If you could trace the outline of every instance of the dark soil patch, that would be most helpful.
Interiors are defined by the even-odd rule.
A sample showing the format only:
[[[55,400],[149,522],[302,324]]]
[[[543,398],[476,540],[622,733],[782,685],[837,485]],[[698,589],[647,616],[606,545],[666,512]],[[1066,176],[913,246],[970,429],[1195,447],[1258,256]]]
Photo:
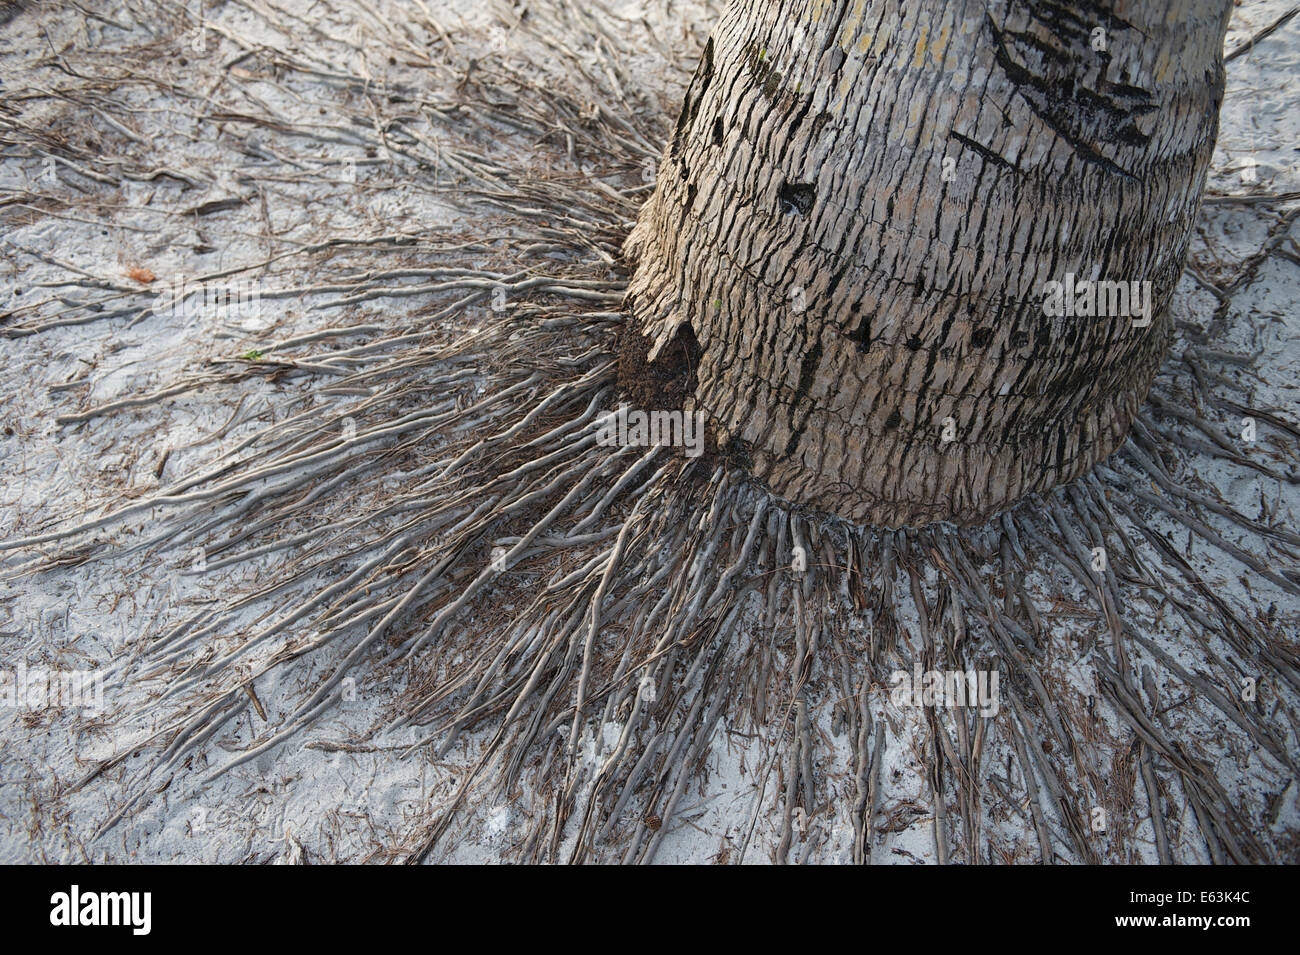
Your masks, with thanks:
[[[651,341],[629,322],[620,333],[617,345],[618,357],[618,387],[632,406],[647,410],[681,410],[697,384],[696,376],[701,350],[693,331],[688,324],[683,324],[672,341],[668,343],[654,362],[646,361]]]
[[[683,322],[675,336],[652,363],[647,360],[651,340],[640,333],[633,322],[629,322],[620,333],[616,345],[618,357],[617,384],[622,397],[631,407],[646,410],[683,410],[687,400],[694,392],[697,383],[696,374],[702,350],[690,325]],[[719,450],[712,422],[706,418],[704,452],[696,461],[703,466],[692,469],[696,473],[710,474],[717,462]]]

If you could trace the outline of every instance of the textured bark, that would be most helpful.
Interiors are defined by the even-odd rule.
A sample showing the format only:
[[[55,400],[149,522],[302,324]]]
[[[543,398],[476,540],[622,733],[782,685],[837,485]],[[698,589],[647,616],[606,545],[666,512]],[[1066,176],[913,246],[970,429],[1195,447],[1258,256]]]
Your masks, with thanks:
[[[1169,345],[1171,324],[1165,308],[1178,280],[1214,145],[1223,86],[1222,45],[1230,9],[1227,0],[1042,3],[1001,0],[734,2],[706,46],[648,204],[627,244],[637,263],[628,301],[656,356],[687,322],[702,348],[694,397],[722,442],[745,453],[755,477],[781,497],[861,522],[888,526],[981,521],[1024,496],[1072,479],[1112,452],[1122,440]],[[1152,283],[1156,317],[1144,328],[1126,319],[1045,316],[1044,287],[1067,276]]]

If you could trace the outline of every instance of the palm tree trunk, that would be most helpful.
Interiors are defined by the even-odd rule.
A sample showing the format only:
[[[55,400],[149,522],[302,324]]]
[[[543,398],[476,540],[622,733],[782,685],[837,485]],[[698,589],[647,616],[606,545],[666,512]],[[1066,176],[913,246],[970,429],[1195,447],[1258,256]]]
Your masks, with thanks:
[[[712,34],[627,252],[637,264],[627,301],[656,356],[688,326],[702,348],[691,407],[704,410],[719,441],[747,460],[754,477],[785,499],[860,522],[895,527],[938,521],[977,523],[1029,494],[1075,478],[1118,447],[1170,343],[1172,322],[1165,309],[1178,280],[1216,137],[1230,0],[1033,1],[1009,0],[736,0]]]

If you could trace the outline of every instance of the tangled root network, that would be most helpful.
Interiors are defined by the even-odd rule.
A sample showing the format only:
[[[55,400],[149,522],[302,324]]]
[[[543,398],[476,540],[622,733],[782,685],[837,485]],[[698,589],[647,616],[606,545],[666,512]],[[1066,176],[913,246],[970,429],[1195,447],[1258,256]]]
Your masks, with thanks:
[[[707,4],[630,21],[597,4],[482,5],[470,21],[387,2],[353,34],[233,3],[213,14],[201,44],[182,5],[129,2],[136,26],[99,24],[101,43],[63,49],[56,95],[19,108],[15,91],[0,104],[0,144],[37,179],[24,204],[49,216],[143,192],[206,229],[205,283],[255,282],[268,327],[236,339],[194,340],[188,361],[100,400],[70,387],[53,391],[55,443],[176,433],[188,400],[216,402],[226,415],[167,458],[3,531],[6,576],[21,587],[114,574],[139,606],[129,637],[104,666],[116,733],[45,799],[101,793],[72,823],[89,858],[121,850],[151,805],[239,780],[238,797],[289,759],[322,774],[339,754],[381,753],[422,785],[395,830],[332,846],[298,829],[298,852],[322,857],[417,861],[487,856],[516,861],[854,861],[905,857],[947,862],[1262,862],[1296,858],[1299,542],[1289,515],[1299,433],[1290,415],[1257,399],[1264,369],[1231,336],[1262,269],[1294,267],[1293,213],[1261,203],[1206,207],[1263,223],[1258,251],[1202,289],[1190,276],[1178,298],[1179,340],[1125,446],[1084,479],[1021,504],[984,527],[878,531],[788,506],[754,484],[727,451],[602,444],[600,423],[652,373],[635,361],[637,336],[621,306],[629,268],[620,255],[714,10]],[[64,274],[63,297],[14,307],[1,325],[7,355],[36,354],[42,340],[161,327],[156,288],[167,283],[88,276],[17,231],[8,252]],[[996,673],[996,706],[911,705],[896,692],[900,673]],[[94,145],[61,131],[60,110],[94,118]],[[82,193],[40,191],[41,156]],[[160,111],[157,138],[133,140],[142,102]],[[218,180],[240,201],[210,207]],[[353,212],[355,224],[336,229],[329,209]],[[350,713],[344,739],[325,732]]]

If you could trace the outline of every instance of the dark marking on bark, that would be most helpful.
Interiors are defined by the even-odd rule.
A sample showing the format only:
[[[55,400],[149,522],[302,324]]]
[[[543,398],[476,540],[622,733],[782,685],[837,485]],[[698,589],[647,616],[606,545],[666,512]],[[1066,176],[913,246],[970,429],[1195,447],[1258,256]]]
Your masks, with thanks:
[[[817,340],[803,357],[801,364],[796,396],[797,403],[802,403],[808,394],[820,363],[823,351],[821,342]]]
[[[850,262],[844,262],[842,266],[833,274],[826,288],[822,294],[825,299],[829,300],[833,298],[839,286],[849,272],[852,266]],[[855,313],[860,310],[860,303],[854,303],[850,310]]]
[[[799,379],[794,400],[790,403],[791,417],[790,425],[791,433],[784,451],[785,455],[789,456],[796,450],[811,416],[811,409],[806,402],[811,386],[817,375],[820,365],[823,349],[820,341],[815,341],[812,346],[804,355],[801,362]],[[794,415],[801,406],[805,409],[802,420],[796,425]]]
[[[1091,65],[1083,57],[1091,53],[1085,25],[1081,37],[1068,36],[1055,47],[1036,35],[1003,31],[987,13],[985,19],[994,40],[994,59],[1032,111],[1083,160],[1114,175],[1138,182],[1139,178],[1102,153],[1096,144],[1100,141],[1140,147],[1150,138],[1137,127],[1135,117],[1159,108],[1147,91],[1127,85],[1110,83],[1100,76],[1095,81],[1096,89],[1087,86],[1088,73],[1095,70],[1095,58]],[[1029,14],[1050,26],[1053,22],[1036,5],[1029,5]],[[1030,67],[1025,55],[1039,62]],[[1061,11],[1048,4],[1056,15]]]
[[[821,111],[814,119],[811,131],[811,138],[814,140],[819,137],[823,129],[831,120],[830,114]]]
[[[1115,14],[1112,3],[1099,2],[1095,0],[1070,0],[1066,4],[1052,0],[1032,0],[1028,7],[1032,16],[1058,33],[1079,42],[1088,43],[1093,28],[1101,26],[1111,33],[1119,29],[1136,30],[1133,24]]]
[[[745,50],[745,62],[753,77],[755,85],[777,110],[790,111],[800,99],[810,101],[810,97],[802,93],[797,89],[793,91],[787,89],[786,74],[776,68],[772,60],[768,58],[767,51],[750,42]]]
[[[957,132],[951,132],[949,138],[956,140],[966,148],[974,152],[986,161],[1018,172],[1021,171],[1018,165],[1008,160],[993,150]]]
[[[855,343],[857,350],[864,354],[869,351],[871,342],[871,319],[873,315],[869,314],[860,320],[853,333],[845,332],[846,336]],[[855,316],[860,314],[862,309],[861,301],[856,301],[850,308],[850,313]]]

